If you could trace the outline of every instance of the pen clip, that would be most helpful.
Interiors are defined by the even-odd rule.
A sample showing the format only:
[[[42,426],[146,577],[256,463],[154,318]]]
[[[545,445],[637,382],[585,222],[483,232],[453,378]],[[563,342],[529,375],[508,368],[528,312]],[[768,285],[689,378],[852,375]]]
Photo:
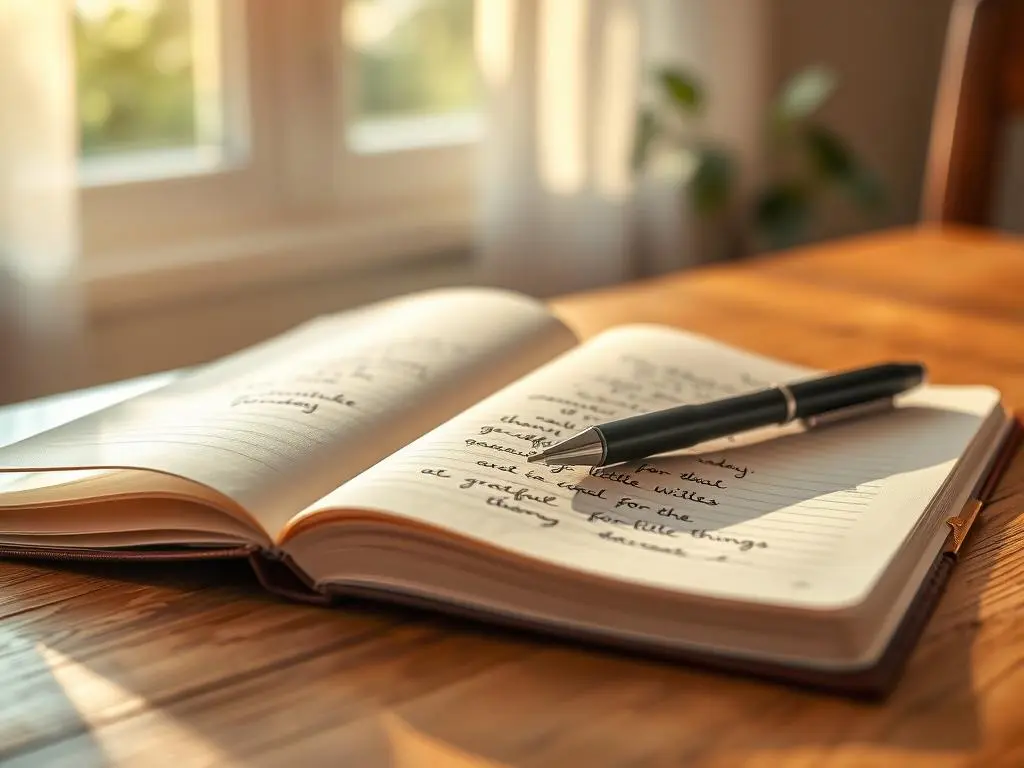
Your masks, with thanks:
[[[801,421],[806,428],[810,429],[852,418],[856,418],[888,411],[894,407],[894,397],[885,397],[879,399],[863,402],[815,415],[802,418]]]

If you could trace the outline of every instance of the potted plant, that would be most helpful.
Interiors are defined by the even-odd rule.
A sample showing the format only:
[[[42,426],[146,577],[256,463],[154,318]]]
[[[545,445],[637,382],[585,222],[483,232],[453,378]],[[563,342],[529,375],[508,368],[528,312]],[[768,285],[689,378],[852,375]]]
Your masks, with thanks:
[[[844,138],[816,117],[837,87],[836,75],[824,67],[812,66],[789,78],[771,103],[763,126],[768,172],[752,189],[751,200],[737,201],[739,166],[733,150],[701,132],[697,123],[709,100],[701,81],[685,69],[666,67],[653,72],[655,98],[640,107],[637,118],[632,162],[635,173],[645,172],[654,163],[671,157],[682,170],[682,191],[695,213],[703,218],[724,219],[733,227],[729,256],[736,256],[750,248],[771,249],[788,247],[810,239],[822,203],[828,194],[837,193],[864,212],[876,211],[884,204],[884,192],[878,177],[863,163]]]

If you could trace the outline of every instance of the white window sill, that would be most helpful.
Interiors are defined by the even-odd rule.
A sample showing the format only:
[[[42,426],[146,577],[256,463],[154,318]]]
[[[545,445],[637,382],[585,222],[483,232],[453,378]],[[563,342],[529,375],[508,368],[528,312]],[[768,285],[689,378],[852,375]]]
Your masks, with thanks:
[[[465,112],[423,116],[369,119],[356,121],[347,131],[347,141],[351,150],[358,154],[374,154],[432,148],[471,145],[479,142],[483,131],[481,115],[475,112]]]
[[[454,253],[463,253],[469,270],[473,228],[471,205],[460,203],[418,207],[405,213],[365,217],[326,217],[304,222],[272,222],[232,235],[167,247],[120,253],[87,254],[82,263],[81,276],[87,312],[93,317],[127,313],[162,304],[180,303],[258,289],[265,292],[276,285],[323,279],[344,280],[346,275],[365,274],[410,265],[427,266],[431,260],[450,264]]]
[[[80,160],[78,170],[78,184],[84,188],[100,187],[144,181],[154,181],[199,176],[226,169],[225,152],[219,147],[189,147],[122,152],[92,156]]]

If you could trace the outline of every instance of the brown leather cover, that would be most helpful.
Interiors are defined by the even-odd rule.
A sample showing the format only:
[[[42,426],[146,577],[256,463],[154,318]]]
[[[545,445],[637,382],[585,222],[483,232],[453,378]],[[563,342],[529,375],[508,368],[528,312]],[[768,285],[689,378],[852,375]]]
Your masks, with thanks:
[[[161,547],[150,547],[134,549],[115,549],[72,547],[47,547],[0,545],[0,558],[15,558],[19,559],[73,562],[77,561],[98,562],[106,561],[125,562],[166,562],[234,559],[251,557],[259,548],[255,545],[226,546],[217,548]]]

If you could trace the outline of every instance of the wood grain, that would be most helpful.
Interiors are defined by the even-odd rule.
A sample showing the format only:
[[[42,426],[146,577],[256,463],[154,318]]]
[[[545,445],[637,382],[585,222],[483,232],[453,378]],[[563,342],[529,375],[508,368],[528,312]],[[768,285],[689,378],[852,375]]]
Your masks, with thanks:
[[[893,697],[881,705],[858,704],[762,683],[512,634],[428,615],[358,604],[337,611],[286,603],[262,593],[241,563],[56,568],[49,564],[0,562],[0,759],[8,765],[247,765],[456,766],[698,766],[1023,765],[1024,761],[1024,454],[1014,461]],[[1024,242],[964,230],[895,232],[558,300],[556,310],[585,335],[622,322],[655,321],[695,330],[759,351],[826,369],[895,356],[923,358],[937,381],[992,383],[1017,407],[1024,407]]]

